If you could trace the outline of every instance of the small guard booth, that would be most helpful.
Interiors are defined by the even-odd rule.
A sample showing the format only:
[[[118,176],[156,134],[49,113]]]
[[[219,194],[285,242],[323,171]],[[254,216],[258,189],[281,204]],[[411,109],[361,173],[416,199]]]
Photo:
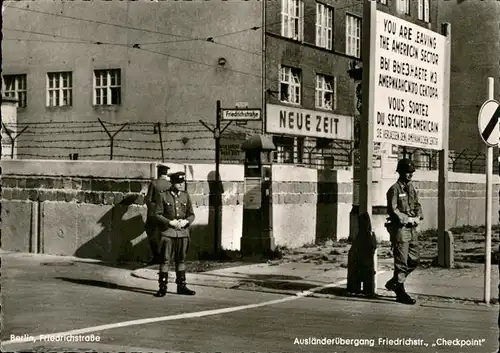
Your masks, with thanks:
[[[243,229],[241,241],[241,252],[243,255],[268,254],[275,250],[275,243],[273,235],[272,196],[272,163],[271,152],[276,149],[274,143],[267,137],[263,135],[254,135],[246,140],[241,147],[245,154],[244,177],[243,220]]]

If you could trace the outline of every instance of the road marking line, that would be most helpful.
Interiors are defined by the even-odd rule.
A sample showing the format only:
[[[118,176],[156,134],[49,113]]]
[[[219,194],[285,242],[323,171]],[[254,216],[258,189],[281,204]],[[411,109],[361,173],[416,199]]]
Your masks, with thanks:
[[[316,287],[306,291],[298,292],[294,295],[279,299],[272,300],[254,304],[241,305],[239,306],[188,313],[152,318],[140,319],[90,327],[68,331],[49,334],[35,335],[37,343],[42,336],[64,336],[79,335],[116,328],[120,328],[139,325],[161,322],[203,317],[234,312],[251,309],[292,301],[302,298],[327,288],[335,287],[346,284],[347,280],[345,279],[334,283]],[[9,340],[7,341],[0,342],[2,345],[23,344],[29,344],[29,342],[14,340]],[[377,275],[382,273],[387,271],[382,271],[377,273]]]

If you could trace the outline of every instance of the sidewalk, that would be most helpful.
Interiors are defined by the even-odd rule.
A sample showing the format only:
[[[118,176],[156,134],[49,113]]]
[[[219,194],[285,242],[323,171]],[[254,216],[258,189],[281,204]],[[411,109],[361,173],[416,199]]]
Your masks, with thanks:
[[[231,289],[250,290],[294,295],[298,292],[316,290],[309,296],[328,298],[342,296],[347,276],[347,269],[334,266],[290,262],[274,264],[271,262],[227,268],[200,273],[187,273],[187,279],[190,285],[210,286]],[[484,265],[479,264],[468,264],[467,268],[446,269],[442,268],[418,268],[408,279],[406,285],[407,291],[416,297],[420,302],[437,301],[441,302],[484,305]],[[383,285],[392,277],[392,261],[387,259],[381,259],[378,264],[377,287],[377,292],[382,298],[395,297],[394,293],[387,291]],[[157,267],[148,267],[132,271],[131,276],[153,281],[157,281]],[[498,303],[498,267],[493,264],[491,274],[491,303]],[[338,283],[336,287],[319,290],[319,288],[334,283]],[[175,274],[169,273],[170,282],[174,280]]]
[[[294,295],[308,291],[308,297],[337,298],[345,296],[347,269],[339,267],[338,263],[326,263],[320,264],[297,262],[270,261],[265,263],[238,266],[197,273],[186,273],[188,285],[275,293],[287,295]],[[449,269],[437,268],[418,268],[408,279],[406,285],[407,291],[416,297],[419,303],[438,302],[484,305],[484,265],[470,263],[464,268]],[[0,250],[0,254],[7,265],[10,257],[24,263],[28,267],[36,263],[71,264],[88,264],[83,267],[75,266],[75,271],[81,271],[82,275],[103,279],[116,284],[143,287],[153,290],[157,288],[157,266],[120,268],[103,264],[98,260],[77,258],[70,256],[57,256],[42,254],[14,253]],[[392,261],[388,259],[379,259],[377,281],[378,293],[383,300],[394,300],[394,293],[385,290],[384,284],[392,275]],[[491,274],[491,303],[498,304],[498,294],[499,272],[497,266],[493,264]],[[169,282],[174,282],[175,273],[169,273]],[[8,273],[8,266],[3,270]]]

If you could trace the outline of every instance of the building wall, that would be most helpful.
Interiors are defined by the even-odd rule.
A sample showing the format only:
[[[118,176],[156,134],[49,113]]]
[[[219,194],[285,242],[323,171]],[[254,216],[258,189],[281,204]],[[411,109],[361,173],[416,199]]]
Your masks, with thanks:
[[[19,122],[31,125],[19,140],[22,158],[68,158],[68,153],[78,153],[80,159],[108,159],[110,154],[110,138],[97,119],[104,120],[111,135],[125,123],[140,122],[125,127],[114,139],[113,160],[161,159],[160,146],[168,158],[179,162],[212,161],[214,157],[213,134],[199,123],[200,119],[213,125],[215,121],[215,100],[220,99],[223,107],[233,107],[236,102],[247,102],[249,107],[262,108],[262,83],[261,2],[102,2],[95,4],[80,2],[34,4],[17,4],[6,9],[4,52],[4,74],[28,73],[28,107],[19,111]],[[315,46],[316,1],[304,0],[304,40],[300,43],[281,37],[281,1],[267,1],[266,40],[266,98],[269,104],[279,103],[279,82],[278,71],[280,63],[303,69],[302,108],[315,109],[315,72],[336,76],[337,109],[332,112],[349,117],[356,114],[353,82],[348,76],[349,63],[356,58],[346,55],[346,14],[362,16],[363,1],[325,0],[334,10],[333,33],[333,50],[322,49]],[[120,106],[92,107],[92,70],[119,67],[122,71],[122,102]],[[73,107],[45,108],[46,72],[73,70]],[[240,127],[234,124],[226,131],[226,145],[235,140],[240,144],[247,135],[261,131],[261,122]],[[326,149],[316,148],[315,138],[305,141],[306,149],[315,151],[316,158],[324,153],[338,153],[343,156],[341,166],[349,165],[348,146],[333,145]],[[417,1],[412,1],[411,16],[396,13],[396,1],[388,0],[387,5],[378,4],[379,9],[423,25],[417,18]],[[431,0],[431,22],[427,26],[436,31],[437,0]],[[162,122],[163,146],[159,143],[159,134],[153,122]],[[12,31],[18,23],[28,23],[22,32]],[[224,68],[217,65],[220,56],[228,60]],[[68,122],[54,129],[53,122]],[[55,33],[56,37],[44,36],[39,33]],[[303,148],[294,140],[295,151]],[[190,20],[194,12],[197,16],[197,22]],[[239,155],[234,149],[227,156]],[[64,15],[88,20],[73,20]],[[51,123],[35,126],[33,122]],[[212,36],[217,44],[207,41]],[[111,22],[118,26],[104,25]],[[34,11],[57,14],[49,15]]]
[[[500,99],[500,2],[491,0],[487,1],[454,1],[439,1],[439,22],[451,22],[451,62],[450,125],[450,149],[461,151],[465,147],[471,150],[484,151],[484,145],[477,129],[477,118],[480,107],[487,98],[487,77],[493,77],[495,81],[495,99]]]
[[[33,125],[20,140],[25,154],[44,155],[41,141],[51,140],[51,155],[67,155],[69,147],[90,159],[107,159],[108,147],[90,148],[97,145],[106,146],[108,137],[97,119],[105,121],[112,134],[123,123],[139,122],[144,124],[126,127],[117,137],[115,155],[159,158],[159,152],[153,152],[147,148],[159,148],[157,143],[148,145],[148,139],[158,141],[158,135],[153,134],[152,122],[169,123],[171,128],[164,127],[165,147],[172,158],[189,159],[193,154],[201,160],[206,158],[213,159],[214,142],[211,133],[199,123],[200,118],[213,126],[216,121],[216,100],[221,100],[222,107],[234,107],[236,102],[248,102],[250,108],[261,108],[262,69],[260,29],[243,31],[261,25],[261,4],[257,2],[147,2],[113,1],[109,2],[66,2],[18,3],[6,8],[4,13],[3,74],[27,74],[28,98],[27,107],[19,110],[19,123],[67,122],[66,129],[55,129],[56,135]],[[122,103],[118,106],[92,106],[93,69],[121,69]],[[46,108],[46,73],[72,70],[73,76],[73,107]],[[218,64],[218,58],[225,58],[227,63],[223,67]],[[190,137],[188,144],[181,142],[182,137]],[[208,37],[214,37],[217,44],[207,41]],[[74,122],[85,122],[76,129]],[[64,16],[87,20],[75,20]],[[12,31],[19,28],[25,32]],[[65,141],[56,144],[53,140]]]

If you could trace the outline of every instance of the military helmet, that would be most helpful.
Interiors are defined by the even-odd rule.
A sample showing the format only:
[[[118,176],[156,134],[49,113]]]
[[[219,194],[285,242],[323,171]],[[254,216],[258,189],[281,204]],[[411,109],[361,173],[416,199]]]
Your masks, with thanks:
[[[411,173],[415,172],[415,167],[413,162],[409,159],[402,159],[398,162],[396,171],[399,173]]]

